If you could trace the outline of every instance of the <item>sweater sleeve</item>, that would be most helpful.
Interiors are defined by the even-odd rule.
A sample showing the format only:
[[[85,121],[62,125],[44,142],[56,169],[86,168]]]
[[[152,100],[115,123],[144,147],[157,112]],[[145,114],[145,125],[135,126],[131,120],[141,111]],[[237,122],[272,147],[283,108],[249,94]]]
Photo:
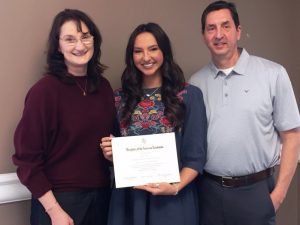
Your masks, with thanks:
[[[182,167],[188,167],[193,169],[201,173],[203,172],[203,168],[206,160],[207,144],[207,125],[206,112],[202,94],[201,90],[194,86],[188,84],[187,89],[187,93],[184,100],[186,107],[186,113],[183,128],[181,132],[180,159]]]
[[[55,135],[54,129],[57,104],[54,91],[44,79],[41,80],[30,89],[26,97],[24,109],[22,117],[16,129],[14,138],[15,152],[12,158],[15,165],[17,165],[17,174],[20,180],[30,191],[35,198],[38,198],[52,188],[52,186],[44,172],[45,160],[47,153]]]

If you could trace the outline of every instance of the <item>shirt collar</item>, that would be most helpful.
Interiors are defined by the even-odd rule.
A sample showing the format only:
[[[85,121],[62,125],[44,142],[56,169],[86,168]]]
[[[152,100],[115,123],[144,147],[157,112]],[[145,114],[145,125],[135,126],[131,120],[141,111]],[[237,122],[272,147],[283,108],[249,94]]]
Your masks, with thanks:
[[[249,57],[250,57],[248,53],[245,48],[240,48],[241,52],[241,53],[237,62],[233,69],[233,72],[237,75],[246,75],[246,67],[248,63]],[[209,68],[210,68],[215,78],[221,73],[220,69],[218,69],[212,61],[209,64]]]

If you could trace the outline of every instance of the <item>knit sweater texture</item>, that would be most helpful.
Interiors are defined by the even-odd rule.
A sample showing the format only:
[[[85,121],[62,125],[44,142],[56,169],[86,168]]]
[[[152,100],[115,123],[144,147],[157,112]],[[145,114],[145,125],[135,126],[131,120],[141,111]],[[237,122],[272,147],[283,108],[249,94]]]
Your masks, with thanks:
[[[15,150],[13,157],[13,161],[17,166],[17,174],[20,180],[31,192],[34,198],[38,198],[50,190],[57,191],[74,191],[92,188],[106,187],[110,184],[109,177],[108,164],[99,148],[99,142],[102,137],[110,135],[113,131],[113,125],[115,117],[115,110],[113,96],[113,92],[109,83],[105,78],[102,78],[97,92],[83,96],[82,88],[77,85],[71,85],[62,82],[55,77],[50,75],[46,75],[33,86],[29,91],[25,100],[25,105],[22,117],[16,129],[14,138]],[[86,77],[73,77],[83,88]]]

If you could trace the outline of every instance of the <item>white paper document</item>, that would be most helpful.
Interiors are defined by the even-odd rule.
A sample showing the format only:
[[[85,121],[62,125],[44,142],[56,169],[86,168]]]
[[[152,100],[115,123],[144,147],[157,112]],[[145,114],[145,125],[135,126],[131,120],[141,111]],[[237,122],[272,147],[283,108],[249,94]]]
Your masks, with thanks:
[[[161,133],[163,134],[142,135],[138,136],[118,137],[112,139],[112,145],[114,169],[116,186],[118,188],[125,187],[129,187],[153,183],[166,182],[171,183],[180,181],[175,135],[174,133]]]

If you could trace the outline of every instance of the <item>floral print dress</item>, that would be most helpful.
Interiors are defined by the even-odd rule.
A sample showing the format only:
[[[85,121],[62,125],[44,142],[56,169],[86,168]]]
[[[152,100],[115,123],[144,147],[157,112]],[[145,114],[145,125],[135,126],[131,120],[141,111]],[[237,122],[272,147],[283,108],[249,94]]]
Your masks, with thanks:
[[[183,189],[175,196],[154,196],[147,192],[142,190],[136,190],[132,188],[125,188],[113,189],[110,208],[108,225],[199,225],[198,200],[196,182],[193,181]],[[207,125],[205,109],[202,93],[197,87],[188,84],[181,92],[177,94],[178,98],[184,102],[186,107],[186,113],[183,126],[179,132],[175,132],[178,157],[179,168],[188,167],[202,173],[206,157],[206,139]],[[129,136],[174,132],[172,125],[164,114],[164,105],[161,99],[160,89],[153,88],[144,90],[145,95],[137,105],[131,116],[131,120],[129,124],[125,121],[121,119],[124,105],[124,98],[122,90],[115,91],[115,103],[118,115],[117,118],[121,136]]]

